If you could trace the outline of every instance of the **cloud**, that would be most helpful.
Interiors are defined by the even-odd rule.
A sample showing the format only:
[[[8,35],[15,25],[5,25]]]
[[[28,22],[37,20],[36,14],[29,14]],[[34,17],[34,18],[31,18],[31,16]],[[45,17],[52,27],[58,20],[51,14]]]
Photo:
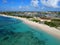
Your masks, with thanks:
[[[56,8],[60,8],[60,6],[58,6],[58,3],[60,0],[41,0],[41,3],[45,5],[46,6]]]
[[[22,7],[23,6],[19,6],[20,10]]]
[[[39,1],[37,0],[31,0],[31,5],[35,7],[38,7],[39,5]]]
[[[31,8],[28,6],[19,6],[19,9],[22,10],[29,10]]]
[[[4,2],[2,3],[7,3],[7,0],[1,0]]]
[[[42,10],[46,8],[45,7],[41,7]]]
[[[29,9],[29,6],[19,6],[20,9],[24,8],[25,9]]]

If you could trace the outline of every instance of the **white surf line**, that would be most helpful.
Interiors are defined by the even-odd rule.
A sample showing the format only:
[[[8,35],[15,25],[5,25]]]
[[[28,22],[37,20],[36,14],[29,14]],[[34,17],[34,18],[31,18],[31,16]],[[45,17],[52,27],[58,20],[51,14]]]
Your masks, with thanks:
[[[46,25],[37,23],[32,21],[30,21],[25,18],[17,17],[18,16],[13,16],[1,15],[4,16],[14,18],[22,20],[23,22],[33,27],[37,27],[36,28],[41,30],[41,29],[49,34],[54,35],[52,36],[56,37],[60,39],[60,30],[59,30],[55,28],[50,27]]]

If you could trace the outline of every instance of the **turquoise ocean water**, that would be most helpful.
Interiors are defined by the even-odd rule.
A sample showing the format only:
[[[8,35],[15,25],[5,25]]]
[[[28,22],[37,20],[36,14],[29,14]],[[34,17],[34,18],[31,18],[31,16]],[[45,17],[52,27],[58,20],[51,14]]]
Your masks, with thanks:
[[[28,25],[24,23],[23,22],[23,21],[17,19],[6,17],[0,16],[0,45],[60,45],[60,40],[45,32],[36,28],[32,28],[34,27]]]

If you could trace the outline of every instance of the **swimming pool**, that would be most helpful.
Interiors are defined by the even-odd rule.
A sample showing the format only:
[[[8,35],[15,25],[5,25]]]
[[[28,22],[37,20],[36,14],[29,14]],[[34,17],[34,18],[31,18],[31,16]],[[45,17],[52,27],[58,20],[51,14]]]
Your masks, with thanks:
[[[28,25],[24,23],[23,22],[23,21],[13,18],[6,17],[0,16],[0,45],[60,45],[60,40],[45,32],[36,28],[32,28],[34,27]]]

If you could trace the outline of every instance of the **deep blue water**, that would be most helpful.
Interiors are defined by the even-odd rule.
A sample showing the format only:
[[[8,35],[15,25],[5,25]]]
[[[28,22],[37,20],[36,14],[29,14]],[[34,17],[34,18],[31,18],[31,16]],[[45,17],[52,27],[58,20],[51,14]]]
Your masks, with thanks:
[[[60,40],[47,33],[43,31],[28,25],[24,23],[23,22],[23,21],[13,18],[6,17],[0,16],[0,45],[60,45]]]

